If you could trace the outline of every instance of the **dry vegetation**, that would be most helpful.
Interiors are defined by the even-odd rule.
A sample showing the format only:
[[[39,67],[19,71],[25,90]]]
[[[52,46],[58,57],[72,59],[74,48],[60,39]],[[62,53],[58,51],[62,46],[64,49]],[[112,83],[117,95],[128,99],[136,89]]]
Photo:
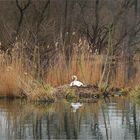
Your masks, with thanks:
[[[17,41],[14,45],[13,49],[9,51],[8,49],[5,53],[5,51],[1,51],[0,56],[0,63],[1,67],[0,72],[0,93],[2,97],[7,97],[5,96],[12,97],[23,97],[21,96],[31,97],[28,99],[35,100],[45,100],[52,99],[53,95],[52,94],[54,90],[51,86],[58,86],[62,85],[67,84],[69,83],[71,79],[71,75],[75,74],[85,83],[92,84],[98,82],[100,78],[103,56],[93,55],[90,52],[89,46],[85,40],[82,42],[80,38],[79,43],[73,51],[71,59],[68,65],[65,57],[64,52],[59,53],[57,57],[58,57],[56,64],[50,65],[50,66],[47,70],[43,70],[41,69],[40,54],[35,52],[37,52],[37,45],[34,49],[33,53],[29,55],[32,55],[32,59],[29,59],[29,56],[27,56],[26,47],[23,42],[19,42]],[[42,78],[40,75],[41,72],[45,73]]]
[[[39,47],[35,46],[34,50],[32,54],[30,54],[31,58],[27,55],[26,46],[24,42],[17,41],[14,45],[13,50],[7,50],[6,52],[2,51],[0,53],[0,93],[1,97],[26,97],[30,100],[41,101],[54,101],[55,99],[54,93],[56,89],[52,87],[55,87],[64,85],[70,83],[72,74],[77,75],[80,80],[85,84],[89,85],[97,84],[97,86],[100,81],[102,83],[101,87],[103,87],[109,83],[113,86],[120,87],[131,86],[125,81],[126,69],[126,65],[122,63],[118,63],[118,65],[115,70],[116,74],[111,75],[110,69],[113,70],[108,61],[107,65],[105,62],[106,55],[99,55],[98,52],[92,53],[90,49],[89,45],[85,39],[80,39],[78,44],[73,44],[73,50],[69,61],[66,60],[65,55],[63,50],[59,51],[56,56],[57,62],[55,58],[55,63],[49,64],[49,67],[46,69],[42,69],[42,65],[39,50],[38,52]],[[100,80],[104,70],[106,64],[107,66],[104,77]],[[106,81],[107,76],[109,73],[109,82]],[[135,78],[135,83],[137,82]],[[132,80],[129,81],[132,83]]]
[[[27,56],[24,49],[26,49],[25,48],[24,44],[20,42],[16,42],[14,45],[13,49],[10,51],[10,55],[8,51],[5,52],[3,51],[0,52],[0,68],[1,66],[0,73],[0,93],[1,97],[27,97],[31,100],[46,100],[50,101],[53,99],[53,95],[52,94],[53,88],[48,85],[46,86],[42,81],[38,81],[36,77],[36,68],[34,62],[34,57],[38,57],[37,56],[33,56],[33,60],[30,60]]]
[[[31,100],[46,100],[54,99],[53,94],[52,93],[56,90],[51,87],[55,87],[70,83],[72,74],[77,75],[78,79],[85,84],[97,84],[102,88],[106,87],[106,85],[110,84],[115,87],[134,87],[135,85],[139,86],[139,78],[140,72],[139,64],[134,66],[125,59],[132,58],[136,61],[139,61],[140,29],[140,15],[138,1],[126,0],[113,1],[101,0],[90,1],[82,0],[84,1],[62,0],[61,1],[55,0],[51,1],[51,0],[40,1],[28,0],[23,1],[17,0],[11,1],[0,1],[0,21],[1,19],[0,28],[0,48],[0,92],[1,96],[19,97],[24,96],[30,97]],[[128,20],[130,16],[132,20]],[[135,70],[135,74],[131,73]]]
[[[54,86],[69,84],[71,81],[71,76],[75,74],[76,76],[77,74],[78,78],[86,84],[94,84],[99,82],[101,74],[102,74],[102,66],[104,61],[103,59],[103,55],[97,55],[96,53],[94,54],[91,52],[90,47],[87,42],[86,40],[82,40],[80,39],[78,44],[74,45],[73,48],[74,48],[71,55],[71,59],[67,63],[64,52],[62,52],[60,53],[56,64],[49,68],[45,76],[46,78],[46,82]]]

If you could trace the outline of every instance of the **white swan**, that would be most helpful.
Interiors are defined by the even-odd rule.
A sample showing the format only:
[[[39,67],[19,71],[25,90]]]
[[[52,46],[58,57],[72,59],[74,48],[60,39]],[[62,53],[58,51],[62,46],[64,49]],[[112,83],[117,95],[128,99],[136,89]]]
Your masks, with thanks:
[[[79,108],[80,107],[84,104],[82,104],[78,102],[76,103],[71,103],[71,107],[73,108],[73,112],[76,112],[77,108],[78,110]]]
[[[77,87],[83,86],[83,83],[77,80],[77,76],[73,75],[72,78],[73,81],[70,83],[70,86],[79,86]]]

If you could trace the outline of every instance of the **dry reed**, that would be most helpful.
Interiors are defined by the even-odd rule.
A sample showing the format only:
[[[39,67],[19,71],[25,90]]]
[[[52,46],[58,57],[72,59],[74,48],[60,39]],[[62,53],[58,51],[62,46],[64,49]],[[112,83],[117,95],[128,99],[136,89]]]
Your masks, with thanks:
[[[54,86],[64,85],[65,84],[69,84],[71,80],[71,76],[73,75],[77,75],[78,79],[82,81],[86,84],[93,84],[98,83],[99,80],[102,73],[103,57],[103,55],[101,55],[93,54],[90,49],[90,47],[86,41],[80,39],[79,42],[80,43],[75,45],[74,44],[73,49],[70,62],[68,64],[65,57],[65,54],[62,52],[59,53],[59,56],[56,64],[48,69],[48,70],[45,76],[46,76],[46,82]]]
[[[36,68],[36,60],[39,60],[37,48],[36,46],[33,52],[33,58],[32,60],[28,59],[28,57],[26,54],[25,50],[24,50],[26,46],[24,46],[24,42],[16,42],[14,45],[13,49],[10,51],[10,55],[8,51],[5,52],[1,51],[0,54],[0,97],[23,97],[21,96],[27,97],[31,100],[48,100],[53,99],[52,90],[53,90],[52,88],[49,92],[48,88],[47,88],[43,86],[47,86],[42,82],[37,81],[36,78],[38,70]]]
[[[19,42],[17,41],[14,45],[13,49],[11,50],[9,56],[9,50],[5,52],[0,51],[0,96],[13,96],[21,97],[23,92],[27,96],[32,100],[45,100],[54,98],[52,92],[53,94],[53,87],[71,83],[71,75],[77,75],[78,79],[85,84],[98,84],[100,80],[103,70],[105,59],[105,55],[100,55],[96,52],[92,52],[89,45],[86,40],[80,39],[78,44],[73,44],[71,48],[72,48],[72,53],[69,61],[66,60],[66,56],[64,50],[65,49],[60,49],[57,54],[55,61],[53,65],[49,64],[47,69],[42,69],[43,67],[41,61],[41,55],[38,46],[35,46],[33,50],[31,55],[32,59],[29,58],[26,51],[27,45],[24,41]],[[122,63],[118,63],[116,70],[115,77],[111,83],[114,87],[116,85],[117,87],[126,86],[126,65]],[[139,74],[138,72],[135,79],[136,84],[138,80]],[[134,82],[132,78],[130,82]],[[42,71],[45,74],[41,74]],[[42,77],[39,76],[42,75]]]

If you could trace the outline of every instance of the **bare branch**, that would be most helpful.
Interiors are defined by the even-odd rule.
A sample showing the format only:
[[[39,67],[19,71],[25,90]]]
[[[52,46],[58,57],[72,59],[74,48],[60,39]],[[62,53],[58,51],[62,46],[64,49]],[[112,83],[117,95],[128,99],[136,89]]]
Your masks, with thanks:
[[[28,1],[24,6],[23,8],[19,3],[19,0],[16,0],[16,4],[19,10],[22,11],[26,10],[30,4],[31,2],[31,0],[28,0]]]
[[[42,10],[40,16],[39,20],[37,24],[37,34],[39,30],[39,28],[44,18],[44,15],[46,10],[50,4],[50,0],[48,0],[45,4],[45,5]]]
[[[24,6],[23,8],[19,3],[19,0],[16,0],[16,5],[19,10],[20,14],[20,16],[17,29],[17,35],[19,33],[20,27],[22,23],[23,19],[24,12],[29,6],[31,2],[31,0],[28,0],[28,1]]]

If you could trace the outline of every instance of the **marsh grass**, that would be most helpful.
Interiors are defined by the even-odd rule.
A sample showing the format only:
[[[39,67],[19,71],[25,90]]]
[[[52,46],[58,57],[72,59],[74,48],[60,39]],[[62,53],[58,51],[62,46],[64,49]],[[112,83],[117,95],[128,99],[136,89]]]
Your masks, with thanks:
[[[41,101],[50,100],[56,100],[53,94],[55,91],[55,87],[61,86],[67,84],[71,83],[71,76],[77,74],[78,80],[82,81],[85,85],[94,84],[98,84],[101,80],[105,64],[107,65],[106,70],[104,73],[104,78],[102,78],[102,83],[100,88],[103,92],[107,88],[108,90],[112,87],[122,87],[126,86],[126,75],[127,69],[125,63],[119,62],[114,73],[112,66],[110,62],[105,62],[106,55],[101,54],[99,55],[97,51],[93,52],[93,51],[85,39],[79,39],[79,43],[71,45],[72,49],[71,56],[68,61],[66,57],[65,50],[66,46],[61,46],[57,51],[54,61],[51,59],[53,63],[49,63],[47,69],[42,62],[40,50],[40,46],[34,46],[29,55],[29,50],[30,46],[28,46],[26,42],[22,41],[21,42],[17,41],[14,45],[13,49],[5,51],[0,51],[0,96],[16,97],[20,97],[24,96],[29,98],[31,100],[43,100]],[[114,76],[113,75],[112,80],[108,74],[108,70],[110,75],[112,72]],[[73,97],[73,91],[65,91],[70,92]],[[107,81],[111,81],[111,83],[105,82],[107,77]],[[139,80],[137,75],[135,79]],[[106,87],[109,84],[111,86]],[[110,60],[112,58],[107,58]],[[132,83],[134,83],[133,81],[132,79]],[[137,83],[137,81],[134,82]]]
[[[36,65],[40,65],[38,61],[35,61],[39,59],[39,57],[37,51],[37,47],[35,47],[35,49],[32,54],[33,56],[32,60],[30,60],[26,54],[25,49],[24,43],[20,42],[16,42],[14,45],[13,49],[10,51],[10,55],[8,51],[5,52],[3,51],[0,52],[0,96],[3,97],[17,97],[21,98],[22,96],[26,97],[30,100],[54,100],[52,93],[53,89],[49,87],[49,86],[42,82],[39,82],[38,77],[38,71],[36,67]]]
[[[81,40],[78,42],[80,43],[73,46],[73,50],[71,56],[71,58],[68,63],[65,57],[65,54],[62,52],[59,53],[59,56],[56,64],[51,67],[49,67],[47,72],[45,76],[46,76],[46,82],[51,84],[54,86],[58,86],[66,84],[69,84],[71,81],[71,76],[73,75],[77,75],[78,79],[84,83],[85,84],[94,84],[99,82],[102,71],[103,59],[104,56],[102,55],[93,54],[93,52],[91,52],[90,47],[86,41],[85,40]]]
[[[132,96],[140,100],[140,87],[135,87],[131,92],[131,96]]]
[[[102,83],[99,88],[100,91],[103,92],[107,91],[108,92],[111,90],[112,86],[108,84],[104,83]]]

